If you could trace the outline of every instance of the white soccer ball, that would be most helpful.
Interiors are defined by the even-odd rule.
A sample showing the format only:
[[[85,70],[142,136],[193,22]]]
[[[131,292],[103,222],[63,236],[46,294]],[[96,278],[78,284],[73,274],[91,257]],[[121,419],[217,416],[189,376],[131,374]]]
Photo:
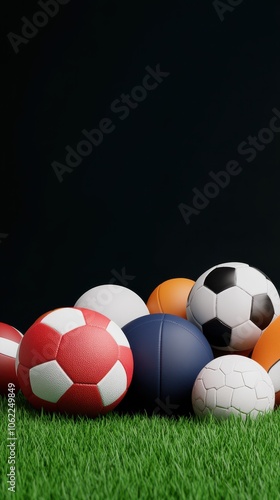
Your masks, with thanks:
[[[195,414],[200,417],[204,417],[210,413],[219,419],[225,419],[232,415],[240,416],[244,421],[247,417],[254,418],[261,414],[264,414],[274,409],[275,401],[275,391],[271,378],[263,367],[258,363],[250,358],[239,355],[231,355],[230,354],[216,358],[208,363],[200,372],[195,381],[192,391],[192,404]]]
[[[142,298],[129,288],[120,285],[110,284],[104,284],[92,288],[85,292],[76,302],[74,307],[85,308],[99,312],[112,320],[121,328],[129,322],[139,317],[150,314],[149,310]]]
[[[268,277],[257,269],[245,263],[229,262],[212,267],[199,277],[190,292],[187,305],[187,318],[203,332],[212,347],[217,350],[239,354],[243,351],[252,351],[263,330],[280,314],[280,299],[277,289]]]

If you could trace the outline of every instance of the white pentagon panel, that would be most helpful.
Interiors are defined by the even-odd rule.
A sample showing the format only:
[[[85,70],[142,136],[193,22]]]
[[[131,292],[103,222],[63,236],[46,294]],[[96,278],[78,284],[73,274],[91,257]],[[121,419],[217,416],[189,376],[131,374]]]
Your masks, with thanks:
[[[48,402],[56,403],[65,392],[72,386],[73,382],[55,360],[46,362],[31,368],[29,372],[30,383],[34,395]]]
[[[219,389],[219,388],[224,386],[225,384],[225,375],[219,370],[205,369],[204,373],[203,374],[203,382],[206,389],[208,390],[212,388]]]
[[[201,398],[197,398],[192,400],[192,405],[195,412],[197,415],[198,413],[200,414],[204,411],[205,407],[205,403],[204,402]]]
[[[234,355],[225,355],[218,358],[219,359],[221,360],[220,370],[226,375],[231,373],[233,372],[236,360],[236,356]]]
[[[259,364],[254,360],[250,358],[240,355],[235,355],[236,361],[235,360],[235,365],[234,367],[235,371],[243,373],[247,371],[259,371],[260,367],[262,369]]]
[[[205,403],[206,391],[202,382],[200,379],[196,379],[196,380],[193,387],[192,394],[192,405],[194,410],[196,414],[203,412],[203,411],[205,407]]]
[[[232,406],[238,410],[247,414],[252,410],[255,408],[256,401],[257,399],[256,394],[254,390],[244,386],[234,390],[232,398]]]
[[[271,393],[270,395],[260,399],[257,399],[256,403],[255,404],[255,410],[259,413],[266,413],[274,409],[275,401],[275,393],[272,395]],[[251,414],[252,416],[252,411]]]
[[[200,376],[201,375],[198,375],[195,381],[193,388],[193,393],[195,393],[199,395],[200,398],[202,394],[203,395],[205,395],[205,388],[203,380]]]
[[[19,343],[2,337],[0,337],[0,354],[2,354],[11,357],[16,358],[17,351]]]
[[[216,394],[217,392],[215,388],[210,388],[206,393],[205,403],[208,408],[211,409],[215,408],[216,406]]]
[[[217,406],[220,407],[225,408],[229,408],[231,405],[233,390],[232,388],[227,386],[223,386],[217,390],[216,401]]]
[[[233,371],[233,372],[226,374],[225,379],[226,377],[226,385],[234,389],[245,386],[244,385],[244,382],[241,374],[242,373]]]
[[[56,309],[45,316],[41,321],[41,323],[45,324],[56,330],[56,331],[62,335],[81,326],[85,326],[86,322],[83,313],[79,310],[74,308],[70,308],[65,307],[65,308]]]
[[[267,398],[267,399],[271,400],[274,395],[275,398],[275,392],[272,381],[269,381],[269,383],[266,382],[268,381],[260,380],[256,385],[255,389],[256,393],[258,399],[263,399]]]
[[[110,321],[106,328],[106,330],[114,339],[118,345],[123,346],[130,347],[129,343],[126,336],[122,330],[115,322],[111,321]]]
[[[204,401],[205,401],[206,394],[206,390],[202,380],[203,379],[197,378],[193,386],[192,393],[192,398],[193,404],[195,404],[202,411],[205,405]]]
[[[267,279],[261,272],[256,269],[249,266],[247,267],[238,268],[236,272],[237,281],[236,284],[241,288],[252,296],[258,294],[267,293]]]
[[[250,295],[242,290],[236,286],[235,286],[223,291],[217,295],[217,317],[224,323],[230,327],[234,327],[244,322],[250,318],[250,315],[252,299]]]
[[[104,406],[107,406],[115,402],[119,397],[123,395],[127,388],[127,376],[124,368],[120,361],[117,361],[111,369],[101,381],[97,385]]]
[[[191,301],[190,307],[192,315],[196,319],[198,323],[202,325],[206,322],[216,317],[216,299],[217,295],[208,288],[203,286],[196,291]]]
[[[278,291],[274,285],[270,280],[267,280],[267,293],[272,302],[272,303],[274,307],[275,315],[278,316],[280,315],[280,299]]]
[[[255,345],[262,333],[262,330],[250,320],[248,320],[241,324],[233,328],[232,327],[232,332],[230,346],[237,350],[237,351],[253,349]]]
[[[258,389],[257,388],[262,379],[262,376],[260,372],[256,370],[251,370],[253,371],[244,371],[243,373],[239,372],[243,379],[246,386],[253,389],[254,388]],[[263,396],[259,396],[257,397],[261,397]]]
[[[272,381],[274,388],[275,392],[276,392],[280,391],[280,361],[278,361],[269,369],[268,373]]]

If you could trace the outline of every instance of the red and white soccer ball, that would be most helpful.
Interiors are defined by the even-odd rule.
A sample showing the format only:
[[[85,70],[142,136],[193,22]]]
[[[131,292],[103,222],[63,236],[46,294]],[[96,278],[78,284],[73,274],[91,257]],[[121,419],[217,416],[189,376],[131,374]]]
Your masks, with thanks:
[[[15,362],[16,356],[19,344],[23,336],[17,329],[12,326],[5,323],[0,322],[0,395],[8,395],[8,384],[14,384],[15,393],[18,392],[19,388],[18,380],[16,375]]]
[[[98,312],[82,308],[67,307],[54,310],[42,316],[28,329],[23,338],[19,348],[16,362],[17,374],[22,392],[30,403],[37,409],[43,408],[48,411],[57,411],[63,413],[85,415],[92,417],[107,413],[115,408],[124,397],[131,382],[133,371],[133,358],[129,343],[125,335],[119,326],[107,317]]]

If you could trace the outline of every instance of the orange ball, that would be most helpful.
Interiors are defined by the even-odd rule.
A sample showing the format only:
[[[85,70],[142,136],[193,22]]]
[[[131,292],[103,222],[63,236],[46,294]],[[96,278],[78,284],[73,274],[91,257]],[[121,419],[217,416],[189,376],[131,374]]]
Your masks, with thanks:
[[[175,315],[186,319],[186,310],[187,300],[191,289],[195,283],[193,280],[185,278],[173,278],[163,282],[156,287],[150,295],[146,304],[151,314],[158,313],[174,314]]]
[[[275,389],[275,406],[280,406],[280,315],[277,318],[273,320],[260,336],[252,352],[251,358],[259,363],[267,371],[271,378]]]

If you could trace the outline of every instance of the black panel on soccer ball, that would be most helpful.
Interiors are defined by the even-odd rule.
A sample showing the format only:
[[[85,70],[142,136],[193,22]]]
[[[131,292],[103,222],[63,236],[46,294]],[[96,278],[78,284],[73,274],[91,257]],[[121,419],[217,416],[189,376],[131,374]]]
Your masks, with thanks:
[[[202,327],[203,334],[204,334],[211,346],[220,347],[225,347],[229,346],[231,338],[231,328],[226,325],[218,319],[214,317],[214,319],[207,321]]]
[[[236,285],[236,272],[235,268],[227,267],[219,267],[221,268],[216,268],[209,273],[204,281],[204,285],[212,291],[217,294],[227,289]]]
[[[260,294],[253,296],[252,301],[250,320],[255,324],[262,330],[268,326],[272,320],[274,315],[274,308],[271,299],[265,292],[264,294]]]

